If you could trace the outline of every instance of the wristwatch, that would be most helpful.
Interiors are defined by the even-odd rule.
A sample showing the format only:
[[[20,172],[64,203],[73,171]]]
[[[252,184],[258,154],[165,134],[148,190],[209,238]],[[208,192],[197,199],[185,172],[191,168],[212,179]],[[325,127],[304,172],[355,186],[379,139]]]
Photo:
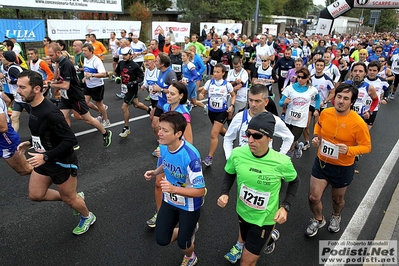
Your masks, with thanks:
[[[284,203],[283,203],[279,206],[282,207],[288,212],[290,211],[290,204]]]
[[[45,152],[43,155],[43,159],[46,163],[49,159],[48,156]]]

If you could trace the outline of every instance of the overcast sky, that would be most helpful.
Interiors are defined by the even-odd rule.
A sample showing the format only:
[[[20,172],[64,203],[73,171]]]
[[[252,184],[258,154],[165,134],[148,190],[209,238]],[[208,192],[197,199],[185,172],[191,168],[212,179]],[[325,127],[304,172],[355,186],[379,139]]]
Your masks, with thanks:
[[[316,5],[320,5],[325,6],[325,0],[313,0],[313,3]]]

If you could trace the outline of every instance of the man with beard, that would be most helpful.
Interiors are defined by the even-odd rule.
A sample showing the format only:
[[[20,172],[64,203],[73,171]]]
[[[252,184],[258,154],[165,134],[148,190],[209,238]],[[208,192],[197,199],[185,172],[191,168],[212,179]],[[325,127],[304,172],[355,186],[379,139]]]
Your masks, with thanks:
[[[316,235],[319,229],[326,225],[326,221],[322,213],[322,209],[323,205],[321,201],[324,192],[329,184],[332,188],[333,211],[328,228],[328,230],[335,233],[340,231],[341,216],[341,212],[345,205],[344,197],[347,189],[353,179],[355,171],[354,163],[356,155],[369,153],[371,150],[371,138],[366,124],[361,117],[354,112],[351,108],[356,102],[358,98],[358,90],[354,85],[346,83],[342,83],[335,89],[334,104],[334,108],[327,108],[322,112],[314,129],[314,137],[312,140],[312,146],[319,147],[317,156],[314,162],[310,179],[309,200],[309,205],[313,215],[310,223],[305,232],[308,237],[312,237]],[[362,66],[355,66],[355,69]]]
[[[31,105],[31,112],[29,120],[29,126],[32,136],[30,140],[23,142],[18,146],[17,150],[22,154],[31,147],[36,151],[27,153],[32,156],[26,161],[34,167],[31,174],[29,184],[29,198],[33,201],[63,201],[67,204],[72,207],[76,214],[80,216],[80,221],[73,231],[73,234],[78,235],[84,234],[96,220],[96,216],[88,210],[84,201],[84,192],[76,193],[78,163],[76,154],[74,153],[73,146],[77,144],[77,139],[58,108],[49,100],[43,97],[43,82],[42,77],[39,73],[29,70],[20,74],[17,82],[18,86],[18,93],[24,101]],[[58,190],[48,188],[54,183]]]

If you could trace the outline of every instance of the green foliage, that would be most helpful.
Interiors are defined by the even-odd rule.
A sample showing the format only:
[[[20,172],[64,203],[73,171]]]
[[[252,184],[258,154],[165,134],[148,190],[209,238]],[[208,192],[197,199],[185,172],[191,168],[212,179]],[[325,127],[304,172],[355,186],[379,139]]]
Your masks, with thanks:
[[[74,12],[67,12],[47,10],[46,11],[37,9],[21,9],[20,8],[19,13],[21,19],[42,19],[47,18],[58,19],[63,17],[66,19],[72,18],[74,14]],[[17,19],[17,13],[16,9],[8,8],[0,8],[0,17],[3,19]]]
[[[304,17],[306,16],[307,12],[313,8],[313,1],[311,0],[288,0],[284,7],[283,11],[285,16]]]

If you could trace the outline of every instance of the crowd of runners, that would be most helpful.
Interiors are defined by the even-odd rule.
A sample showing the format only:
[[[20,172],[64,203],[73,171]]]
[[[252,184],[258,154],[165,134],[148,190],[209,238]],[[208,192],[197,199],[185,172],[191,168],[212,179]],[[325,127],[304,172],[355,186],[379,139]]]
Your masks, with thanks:
[[[323,213],[321,198],[326,187],[331,186],[333,211],[328,224],[328,231],[339,232],[341,227],[341,212],[345,204],[345,193],[354,176],[356,158],[371,151],[370,130],[375,122],[380,107],[394,100],[399,81],[399,47],[396,36],[388,33],[360,35],[308,36],[286,32],[275,36],[265,33],[250,37],[227,31],[220,37],[210,29],[204,28],[201,35],[194,34],[185,37],[185,43],[176,43],[173,32],[159,31],[157,39],[151,40],[148,46],[135,35],[122,30],[118,33],[112,32],[106,48],[93,34],[88,34],[85,41],[77,40],[73,42],[74,55],[69,55],[65,41],[52,42],[47,36],[43,41],[45,56],[40,59],[37,48],[27,48],[28,61],[14,35],[10,34],[0,48],[1,64],[0,78],[2,85],[0,104],[0,149],[2,157],[20,175],[30,175],[29,198],[35,201],[65,201],[81,219],[73,232],[77,235],[85,233],[96,220],[96,216],[86,207],[84,192],[76,192],[78,163],[75,151],[80,148],[70,125],[71,118],[85,121],[101,133],[104,147],[110,147],[113,138],[104,97],[106,92],[103,78],[108,77],[121,86],[115,97],[122,100],[121,108],[124,125],[119,134],[119,138],[127,138],[131,132],[129,124],[131,105],[148,113],[154,135],[159,144],[151,154],[159,159],[153,169],[143,173],[146,180],[155,179],[154,195],[156,212],[146,223],[155,229],[156,242],[161,246],[176,241],[184,254],[182,265],[195,265],[198,259],[194,251],[195,234],[199,228],[200,211],[207,193],[202,167],[212,167],[215,151],[223,148],[226,157],[225,174],[218,204],[222,209],[229,201],[229,192],[236,181],[237,187],[236,207],[239,227],[237,241],[224,257],[233,264],[240,260],[241,265],[255,265],[262,251],[267,254],[272,253],[281,234],[274,226],[286,222],[300,182],[292,162],[313,146],[319,149],[311,171],[309,191],[309,206],[313,216],[305,230],[305,235],[312,238],[327,223]],[[200,155],[193,144],[194,136],[190,112],[194,108],[201,108],[211,123],[208,153]],[[18,133],[20,116],[24,109],[29,115],[29,127],[32,138],[21,142]],[[282,181],[288,182],[288,187],[283,202],[278,202]],[[104,57],[109,52],[112,57],[112,69],[105,70]],[[276,136],[283,140],[278,152],[272,149],[272,141]],[[145,102],[138,101],[138,94],[146,94]],[[223,136],[223,143],[219,145],[219,135]],[[54,183],[57,189],[49,188]]]

